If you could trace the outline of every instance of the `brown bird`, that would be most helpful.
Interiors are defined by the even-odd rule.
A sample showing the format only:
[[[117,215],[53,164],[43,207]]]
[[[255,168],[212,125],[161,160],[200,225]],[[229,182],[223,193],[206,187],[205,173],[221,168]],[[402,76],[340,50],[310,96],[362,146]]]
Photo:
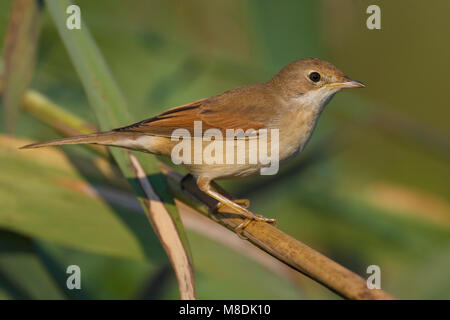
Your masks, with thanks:
[[[275,223],[275,219],[269,219],[255,214],[248,210],[248,199],[232,200],[219,191],[212,188],[210,184],[213,179],[239,177],[243,177],[257,173],[272,166],[272,173],[276,173],[278,164],[260,158],[256,160],[249,154],[261,155],[262,150],[271,150],[269,160],[276,162],[285,160],[302,151],[310,138],[319,116],[326,105],[336,92],[344,88],[356,88],[365,87],[362,83],[351,79],[330,63],[316,58],[308,58],[298,60],[284,67],[280,72],[267,82],[250,85],[228,91],[221,94],[176,107],[151,118],[126,126],[108,131],[32,144],[21,148],[31,148],[70,144],[96,144],[120,147],[156,154],[171,156],[174,163],[184,165],[196,178],[198,188],[218,201],[220,206],[228,206],[248,218],[236,230],[240,232],[253,220],[257,220]],[[190,143],[188,148],[180,148],[180,139]],[[227,134],[230,129],[239,132],[230,138]],[[197,137],[203,138],[197,148],[194,141]],[[264,149],[262,142],[267,144]],[[268,131],[278,133],[273,135]]]

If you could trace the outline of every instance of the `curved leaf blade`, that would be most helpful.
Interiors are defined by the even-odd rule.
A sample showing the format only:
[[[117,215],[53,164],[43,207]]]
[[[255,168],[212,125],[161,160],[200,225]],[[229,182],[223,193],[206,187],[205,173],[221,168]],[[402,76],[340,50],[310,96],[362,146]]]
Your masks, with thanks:
[[[109,130],[131,121],[125,101],[115,81],[87,27],[82,23],[81,29],[69,30],[66,26],[66,8],[70,5],[70,1],[46,1],[49,10],[85,89],[90,104],[96,113],[101,130]],[[190,251],[186,236],[172,197],[169,193],[166,180],[154,176],[159,171],[156,159],[145,157],[147,173],[152,184],[154,181],[159,203],[164,199],[164,206],[158,206],[158,215],[165,215],[169,223],[164,225],[174,231],[170,233],[156,230],[170,259],[179,283],[181,299],[195,299],[193,274]],[[130,182],[146,212],[153,226],[157,229],[158,225],[150,218],[154,217],[147,204],[149,200],[139,181],[143,178],[137,176],[129,152],[112,148],[110,151],[124,175]],[[134,157],[142,159],[142,155],[136,153]],[[168,234],[178,236],[169,238]]]

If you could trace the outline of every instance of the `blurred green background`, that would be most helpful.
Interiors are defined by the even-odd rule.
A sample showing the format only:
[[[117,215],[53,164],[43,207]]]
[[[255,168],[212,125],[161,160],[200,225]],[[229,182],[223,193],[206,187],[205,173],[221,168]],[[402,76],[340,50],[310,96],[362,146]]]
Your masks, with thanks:
[[[80,6],[83,20],[89,27],[127,100],[135,120],[143,119],[170,107],[220,93],[231,88],[267,80],[286,64],[303,57],[319,57],[330,61],[351,77],[366,83],[367,89],[339,93],[327,107],[305,152],[286,165],[277,176],[252,178],[240,181],[225,181],[221,184],[237,196],[250,198],[255,212],[278,219],[281,229],[366,278],[368,265],[380,265],[382,288],[401,299],[450,299],[450,138],[448,92],[450,45],[448,41],[450,2],[444,0],[431,2],[399,0],[243,1],[155,1],[85,0],[74,2]],[[65,180],[76,179],[98,185],[107,184],[108,178],[96,172],[93,154],[80,147],[62,148],[70,166],[60,164],[64,159],[29,158],[1,144],[0,163],[0,299],[86,298],[91,299],[178,299],[178,289],[167,259],[145,217],[113,203],[92,198],[63,187]],[[193,253],[198,299],[337,299],[336,295],[305,277],[287,277],[229,246],[188,228],[188,237]],[[92,123],[97,123],[81,85],[49,14],[44,10],[37,63],[31,86],[68,110]],[[15,132],[18,137],[44,141],[58,136],[53,130],[22,111]],[[65,268],[71,264],[80,265],[82,272],[82,290],[67,290]],[[375,3],[381,7],[381,30],[368,30],[366,8]],[[0,1],[0,34],[5,35],[11,1]],[[0,129],[4,133],[2,111]]]

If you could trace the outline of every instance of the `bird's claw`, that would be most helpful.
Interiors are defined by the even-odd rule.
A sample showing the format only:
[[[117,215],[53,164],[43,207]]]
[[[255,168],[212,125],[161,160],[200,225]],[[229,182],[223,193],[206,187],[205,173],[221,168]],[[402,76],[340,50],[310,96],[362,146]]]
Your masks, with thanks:
[[[277,227],[277,219],[267,218],[259,214],[255,214],[255,217],[251,219],[247,218],[235,228],[235,232],[240,238],[244,240],[248,240],[248,237],[244,236],[243,233],[246,227],[253,221],[258,221],[265,222],[271,224],[275,227]]]
[[[277,225],[277,220],[275,219],[267,218],[261,215],[253,213],[245,209],[249,208],[250,202],[248,199],[233,199],[232,201],[242,207],[247,214],[243,222],[242,222],[234,229],[236,234],[242,239],[249,240],[243,233],[246,227],[253,221],[258,221],[265,222],[271,224],[276,227]],[[208,211],[211,218],[217,222],[220,222],[220,219],[215,214],[225,207],[228,207],[225,203],[218,202],[216,206]]]

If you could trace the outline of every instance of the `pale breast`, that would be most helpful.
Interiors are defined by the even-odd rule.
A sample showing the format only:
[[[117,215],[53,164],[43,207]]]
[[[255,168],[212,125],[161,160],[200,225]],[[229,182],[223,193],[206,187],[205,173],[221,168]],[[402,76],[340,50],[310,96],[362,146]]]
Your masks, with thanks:
[[[280,130],[280,160],[288,159],[297,153],[303,150],[310,138],[317,122],[319,114],[319,111],[309,108],[303,108],[299,110],[292,111],[291,116],[282,123]]]

